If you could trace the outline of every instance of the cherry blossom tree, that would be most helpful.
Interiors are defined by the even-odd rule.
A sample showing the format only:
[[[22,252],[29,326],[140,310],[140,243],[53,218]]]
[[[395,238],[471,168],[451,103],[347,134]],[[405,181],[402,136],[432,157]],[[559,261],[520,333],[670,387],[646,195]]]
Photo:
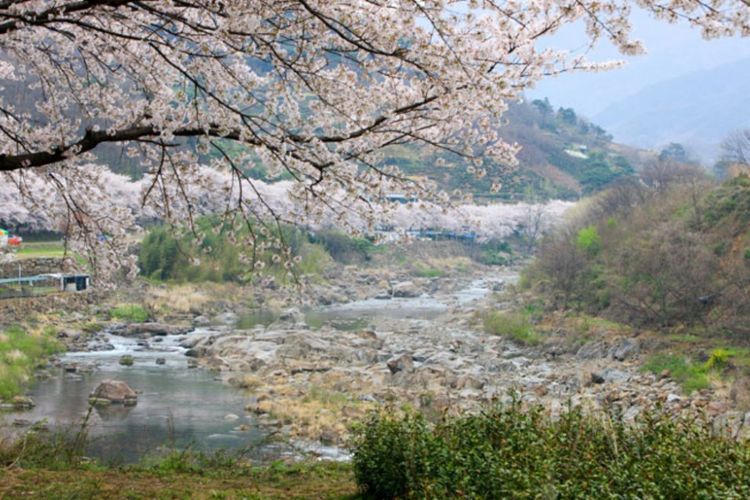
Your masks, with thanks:
[[[539,48],[541,40],[570,23],[582,23],[593,45],[605,37],[626,54],[640,53],[641,45],[630,37],[629,11],[636,5],[667,21],[687,20],[709,37],[750,35],[749,0],[294,0],[0,0],[0,170],[34,211],[45,209],[62,222],[76,244],[100,253],[95,263],[99,268],[123,255],[122,235],[132,220],[132,212],[114,204],[107,175],[96,164],[96,152],[115,145],[147,171],[139,201],[169,222],[190,222],[200,204],[222,202],[226,211],[270,226],[281,219],[247,173],[247,165],[261,163],[272,179],[283,176],[293,180],[289,194],[300,215],[315,221],[356,210],[372,226],[371,207],[393,190],[444,204],[452,197],[438,186],[420,185],[391,167],[382,167],[383,152],[391,145],[415,144],[469,159],[473,175],[490,176],[485,160],[513,168],[517,146],[498,137],[497,126],[508,103],[541,78],[567,71],[608,69],[613,64],[595,64],[561,51]],[[209,170],[229,174],[213,178]],[[255,237],[246,242],[255,252]]]

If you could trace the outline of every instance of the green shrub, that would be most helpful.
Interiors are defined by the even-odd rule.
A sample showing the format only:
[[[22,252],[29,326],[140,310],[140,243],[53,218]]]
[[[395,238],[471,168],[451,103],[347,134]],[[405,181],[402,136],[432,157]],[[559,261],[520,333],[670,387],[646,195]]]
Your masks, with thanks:
[[[370,260],[376,248],[372,242],[364,238],[355,238],[341,231],[333,229],[324,229],[316,232],[310,236],[310,242],[321,245],[328,253],[332,258],[338,262],[348,263],[366,261]]]
[[[135,323],[142,323],[148,321],[150,316],[147,310],[142,306],[138,304],[121,304],[110,310],[110,317],[113,319]]]
[[[596,226],[591,225],[579,230],[577,234],[577,240],[576,240],[578,247],[585,251],[591,255],[595,255],[598,254],[602,247],[602,241]]]
[[[356,432],[352,443],[355,478],[363,494],[375,498],[740,498],[750,496],[750,446],[714,436],[709,425],[672,419],[669,415],[645,414],[633,425],[627,425],[614,415],[607,417],[586,416],[578,408],[565,413],[557,420],[551,420],[540,406],[522,410],[520,402],[515,402],[490,408],[479,414],[448,418],[433,427],[421,417],[410,414],[401,417],[386,411],[374,414]]]
[[[703,366],[706,371],[709,371],[713,369],[720,369],[724,368],[729,364],[729,360],[732,356],[733,353],[730,350],[722,348],[717,348],[712,350],[707,361],[705,362]]]
[[[502,336],[525,345],[534,345],[540,342],[540,337],[533,327],[530,313],[524,313],[492,311],[484,314],[482,319],[484,330],[487,333]]]

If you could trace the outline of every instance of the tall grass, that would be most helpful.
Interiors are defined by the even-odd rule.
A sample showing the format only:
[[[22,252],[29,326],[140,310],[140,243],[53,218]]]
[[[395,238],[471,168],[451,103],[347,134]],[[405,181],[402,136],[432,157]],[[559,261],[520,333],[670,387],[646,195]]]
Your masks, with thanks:
[[[22,328],[15,326],[7,329],[0,334],[0,399],[8,399],[20,393],[26,384],[31,380],[35,368],[42,363],[45,358],[61,349],[60,345],[53,337],[51,331],[47,331],[35,333],[28,333]]]

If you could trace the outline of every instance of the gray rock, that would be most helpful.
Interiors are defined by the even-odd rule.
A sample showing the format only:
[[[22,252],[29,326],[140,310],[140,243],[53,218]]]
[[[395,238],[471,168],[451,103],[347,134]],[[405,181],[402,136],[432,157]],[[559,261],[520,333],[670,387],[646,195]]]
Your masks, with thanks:
[[[392,374],[395,374],[402,371],[413,371],[414,366],[411,354],[402,354],[402,355],[391,358],[387,363],[388,368]]]
[[[615,344],[610,350],[610,356],[614,359],[620,361],[624,361],[639,354],[640,348],[638,341],[633,339],[622,339]]]
[[[206,326],[210,325],[211,322],[209,318],[205,316],[201,315],[196,317],[193,320],[193,324],[196,326]]]
[[[165,365],[166,363],[166,359],[162,357],[158,357],[160,358],[156,358],[155,363],[158,365]]]
[[[677,403],[681,401],[682,399],[679,395],[673,394],[672,395],[671,393],[667,395],[666,402],[669,403]]]
[[[626,382],[630,379],[630,375],[626,372],[612,368],[607,368],[601,373],[601,377],[607,382],[612,383],[619,383]]]
[[[583,360],[591,360],[605,358],[608,353],[609,347],[606,343],[599,341],[592,341],[581,346],[576,354],[576,358]]]
[[[197,368],[198,367],[198,363],[196,359],[190,358],[188,359],[187,360],[187,367],[191,369],[193,368]]]

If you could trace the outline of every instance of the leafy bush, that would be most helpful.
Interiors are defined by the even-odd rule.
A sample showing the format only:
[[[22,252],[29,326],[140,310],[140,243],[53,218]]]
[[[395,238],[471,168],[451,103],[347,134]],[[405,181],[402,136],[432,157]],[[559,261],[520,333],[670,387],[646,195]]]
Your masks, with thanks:
[[[112,319],[134,323],[142,323],[148,321],[150,316],[147,310],[142,305],[136,304],[120,304],[110,310],[109,314]]]
[[[530,314],[526,313],[492,311],[483,314],[483,326],[486,333],[502,336],[525,345],[534,345],[540,343],[540,337],[533,327]]]
[[[374,413],[356,432],[352,443],[355,477],[363,494],[375,498],[726,498],[740,498],[750,496],[750,446],[714,436],[707,425],[675,420],[666,415],[645,414],[633,425],[625,425],[617,416],[597,417],[584,415],[579,409],[572,409],[553,422],[540,406],[523,410],[519,401],[491,408],[477,415],[448,418],[433,427],[418,415],[395,416],[393,412]]]
[[[28,333],[22,328],[15,326],[7,329],[0,334],[0,399],[7,398],[17,395],[30,380],[36,367],[48,356],[60,350],[60,344],[47,332],[36,334]]]
[[[591,255],[597,255],[601,249],[602,245],[601,237],[596,227],[591,225],[584,228],[580,229],[577,235],[577,243],[580,248]]]

